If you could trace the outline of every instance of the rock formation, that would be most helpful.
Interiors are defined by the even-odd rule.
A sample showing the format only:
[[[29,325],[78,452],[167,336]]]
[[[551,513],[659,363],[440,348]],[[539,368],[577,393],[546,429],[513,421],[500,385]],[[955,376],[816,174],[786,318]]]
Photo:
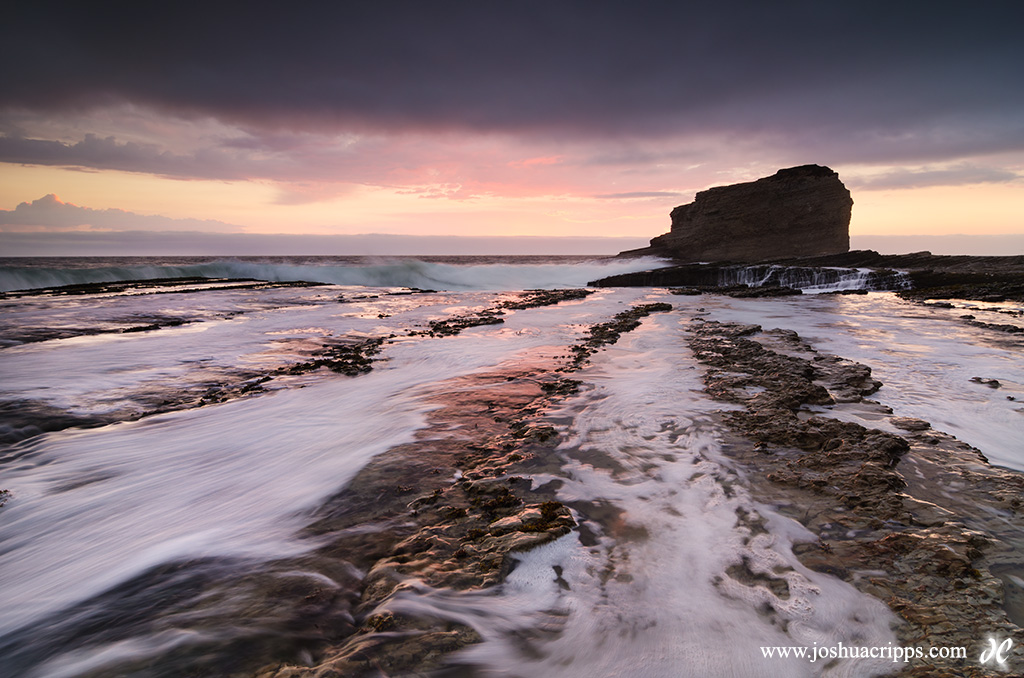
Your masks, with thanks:
[[[850,193],[833,170],[816,164],[778,170],[776,174],[752,182],[712,188],[697,193],[694,202],[677,207],[671,211],[671,231],[651,240],[651,247],[623,253],[629,255],[651,254],[670,257],[680,261],[719,261],[752,262],[774,259],[837,254],[849,251],[849,225],[853,202]]]

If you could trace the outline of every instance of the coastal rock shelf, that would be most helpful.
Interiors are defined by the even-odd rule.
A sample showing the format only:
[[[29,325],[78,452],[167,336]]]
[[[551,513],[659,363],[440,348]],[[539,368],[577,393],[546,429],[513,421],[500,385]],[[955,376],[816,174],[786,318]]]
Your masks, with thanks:
[[[342,646],[328,651],[321,665],[311,670],[293,666],[259,674],[279,678],[331,675],[368,675],[381,668],[388,673],[421,672],[439,667],[448,653],[481,639],[472,629],[431,624],[428,620],[390,611],[409,590],[429,591],[440,587],[462,591],[498,585],[515,565],[512,555],[548,543],[578,526],[571,511],[549,489],[533,489],[530,476],[555,470],[553,452],[559,441],[555,428],[540,422],[540,415],[559,400],[576,393],[581,382],[559,375],[580,369],[599,349],[616,343],[623,333],[635,330],[650,313],[671,311],[670,304],[646,304],[618,313],[612,321],[591,326],[584,339],[570,348],[570,359],[551,354],[509,371],[480,374],[439,385],[430,397],[441,405],[431,416],[431,424],[424,441],[393,449],[373,461],[351,483],[355,491],[342,492],[325,505],[310,531],[319,535],[343,535],[324,550],[324,555],[339,554],[368,572],[354,614],[361,622]],[[382,525],[372,538],[346,536],[347,531],[372,520]],[[544,306],[562,295],[543,295]],[[586,296],[570,289],[564,298]],[[525,307],[522,301],[511,301],[505,307]],[[455,395],[471,391],[472,397]]]
[[[700,655],[707,675],[800,676],[807,664],[765,661],[758,648],[765,645],[964,646],[973,654],[965,663],[849,661],[828,669],[861,678],[900,668],[909,676],[999,675],[974,661],[986,637],[1018,637],[1024,616],[1020,435],[1024,406],[1023,338],[995,326],[1020,322],[1014,302],[908,301],[887,292],[847,296],[791,294],[779,267],[749,269],[768,284],[753,288],[627,287],[462,291],[342,285],[234,287],[144,286],[160,294],[134,294],[130,285],[74,294],[17,295],[0,301],[9,344],[1,349],[0,416],[0,663],[10,675],[205,675],[272,678],[430,674],[533,675],[566,678],[627,674],[642,664],[654,675],[683,675]],[[162,317],[186,322],[148,327]]]
[[[645,271],[622,274],[589,282],[591,286],[599,287],[638,286],[661,287],[692,287],[711,292],[719,288],[742,286],[753,288],[784,287],[792,289],[835,290],[898,290],[910,287],[910,281],[905,274],[891,269],[878,270],[817,266],[788,266],[773,264],[751,265],[695,264],[684,264]]]
[[[916,419],[887,417],[898,433],[883,432],[854,422],[831,419],[821,405],[854,404],[883,418],[893,412],[865,398],[881,386],[868,367],[819,353],[790,331],[698,320],[690,329],[690,342],[699,360],[710,367],[705,377],[707,392],[718,400],[741,405],[743,410],[723,412],[723,420],[740,438],[729,444],[730,453],[747,466],[760,497],[777,502],[820,537],[818,542],[798,545],[796,551],[807,566],[838,576],[885,601],[903,621],[896,629],[902,646],[964,647],[976,641],[974,629],[983,628],[1000,637],[1019,637],[1024,621],[1020,590],[1009,578],[1024,574],[1014,555],[1024,548],[1024,476],[989,466],[980,452]],[[958,660],[902,670],[901,676],[1000,675]],[[953,496],[946,489],[953,477],[960,490]],[[1024,648],[1015,648],[1013,661],[1024,660]]]
[[[397,338],[426,335],[432,337],[453,336],[471,327],[502,323],[506,311],[524,310],[586,298],[592,289],[529,290],[500,297],[491,306],[471,315],[455,315],[427,320],[425,327],[397,328],[387,336],[337,335],[328,334],[319,341],[304,339],[278,339],[251,357],[246,367],[204,369],[199,379],[183,379],[170,388],[153,391],[150,385],[137,394],[121,391],[116,406],[90,412],[68,413],[41,401],[24,398],[0,400],[0,444],[13,443],[46,431],[58,431],[66,428],[98,426],[259,395],[279,388],[282,380],[322,370],[353,377],[370,371],[384,341],[391,343]],[[235,310],[212,317],[200,313],[185,317],[163,318],[142,327],[138,322],[160,318],[151,313],[106,314],[80,326],[23,323],[0,328],[0,347],[80,337],[157,331],[216,320],[243,321],[250,310]],[[70,295],[119,295],[121,301],[146,294],[213,293],[220,295],[246,290],[317,287],[309,282],[272,283],[261,281],[242,286],[233,281],[192,278],[178,280],[152,279],[49,288],[18,292],[13,299]],[[430,295],[437,291],[406,288],[351,299],[339,294],[336,303],[372,302],[389,296]],[[389,314],[377,313],[382,321]]]
[[[965,299],[992,302],[1015,301],[1024,303],[1024,256],[963,257],[935,255],[925,252],[908,255],[882,255],[873,251],[854,251],[843,254],[817,257],[787,258],[772,262],[755,264],[705,263],[671,265],[644,271],[633,271],[590,281],[589,285],[597,287],[689,287],[711,292],[724,288],[742,285],[753,288],[786,287],[797,290],[849,292],[860,291],[898,291],[904,298],[918,300],[941,299]]]

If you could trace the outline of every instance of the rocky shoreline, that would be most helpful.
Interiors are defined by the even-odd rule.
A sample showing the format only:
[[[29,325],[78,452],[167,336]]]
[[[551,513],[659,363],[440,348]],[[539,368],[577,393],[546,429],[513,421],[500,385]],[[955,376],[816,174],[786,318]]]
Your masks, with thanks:
[[[573,375],[600,350],[641,325],[647,315],[673,310],[668,303],[638,304],[588,328],[578,343],[539,350],[527,360],[435,384],[424,396],[437,405],[416,440],[376,456],[313,516],[304,536],[320,546],[305,556],[276,562],[230,583],[218,578],[215,562],[201,568],[189,585],[212,600],[232,596],[240,585],[248,602],[223,623],[260,629],[244,641],[190,648],[158,673],[279,678],[445,675],[448,655],[481,639],[468,625],[402,612],[395,603],[410,593],[485,591],[501,583],[513,567],[516,555],[591,524],[603,525],[620,519],[584,502],[561,503],[552,484],[534,486],[531,476],[559,474],[558,431],[543,420],[545,412],[583,386]],[[869,398],[881,386],[867,366],[818,352],[792,330],[714,322],[700,308],[682,331],[704,372],[706,395],[730,406],[713,417],[722,426],[724,452],[742,468],[752,497],[805,525],[818,539],[795,545],[794,552],[808,568],[833,575],[882,600],[902,620],[896,630],[901,646],[967,647],[973,654],[965,661],[911,663],[898,675],[977,678],[1006,675],[975,663],[982,636],[1020,637],[1024,621],[1024,567],[1018,556],[1024,546],[1024,475],[990,465],[980,452],[920,420],[901,417]],[[375,354],[396,335],[325,344],[311,356],[214,397],[238,397],[258,391],[271,378],[326,368],[352,377],[372,369]],[[438,341],[478,325],[502,324],[504,312],[586,298],[593,290],[527,291],[469,315],[453,316],[407,331],[404,337]],[[789,594],[786,572],[756,570],[744,561],[726,573],[740,584],[769,591],[764,614],[772,618],[771,596],[783,603]],[[753,535],[767,531],[763,519],[745,511],[735,519]],[[89,424],[40,412],[61,427]],[[717,288],[677,288],[680,295],[723,291]],[[841,410],[875,426],[829,416]],[[1024,647],[1013,647],[1011,662],[1024,662]],[[174,580],[173,566],[153,578]],[[767,294],[786,294],[783,288],[768,286]]]
[[[867,249],[826,256],[777,259],[752,264],[729,262],[705,263],[680,263],[662,268],[607,277],[588,283],[596,287],[627,287],[640,286],[687,287],[716,292],[741,282],[762,287],[798,288],[803,285],[831,284],[840,280],[844,272],[851,274],[866,270],[858,284],[862,290],[897,291],[903,297],[916,300],[952,298],[992,302],[1005,301],[1024,302],[1024,256],[955,256],[935,255],[925,252],[903,255],[883,255]]]
[[[565,375],[586,363],[592,353],[638,326],[643,315],[672,308],[664,303],[624,311],[610,322],[597,325],[579,343],[513,368],[471,375],[436,385],[426,398],[438,404],[416,442],[397,447],[371,460],[344,489],[318,509],[303,537],[324,544],[308,556],[274,562],[239,579],[224,580],[215,563],[197,564],[187,588],[206,591],[200,599],[216,600],[243,592],[244,606],[208,619],[210,625],[259,627],[261,632],[217,648],[198,644],[159,667],[155,675],[280,676],[335,676],[378,675],[381,669],[419,672],[439,665],[446,654],[480,639],[469,628],[378,611],[393,596],[413,586],[477,589],[498,584],[511,568],[511,555],[557,538],[576,526],[570,511],[542,487],[532,491],[524,476],[551,466],[551,448],[557,443],[554,429],[532,421],[550,403],[574,393],[579,383]],[[531,290],[504,298],[478,313],[431,322],[425,329],[410,329],[405,336],[441,340],[477,325],[502,323],[502,313],[586,298],[592,289]],[[309,359],[276,371],[282,374],[299,374],[323,368],[352,377],[372,370],[373,355],[394,336],[326,346]],[[114,423],[64,416],[54,407],[37,413],[49,430]],[[171,587],[177,569],[171,568],[126,587]],[[10,413],[27,419],[17,429],[30,436],[40,431],[25,403],[13,403]],[[219,401],[253,394],[275,375],[262,375],[250,389],[235,388],[218,392]],[[158,668],[128,663],[121,668],[128,673]],[[158,625],[161,620],[141,615],[137,626]],[[0,489],[0,507],[9,495]]]
[[[736,436],[727,447],[729,454],[745,466],[755,495],[796,519],[820,537],[818,542],[798,545],[794,550],[807,567],[837,576],[885,602],[902,620],[896,631],[903,647],[966,647],[976,652],[987,636],[1019,638],[1024,624],[1024,590],[1018,583],[1024,571],[1018,555],[1024,543],[1024,475],[991,466],[979,451],[931,427],[927,421],[899,417],[867,397],[881,386],[866,366],[817,352],[792,331],[698,320],[690,328],[690,342],[699,360],[709,367],[705,377],[707,394],[721,401],[743,406],[742,410],[721,413],[721,420]],[[997,676],[1003,673],[977,665],[974,658],[910,664],[900,676]],[[861,409],[893,433],[814,413],[813,408],[839,405]],[[783,596],[786,584],[777,572],[754,573],[749,585],[777,584],[769,587]],[[1014,647],[1012,662],[1024,660],[1024,648]]]
[[[37,401],[25,400],[0,401],[0,444],[11,444],[44,432],[53,432],[73,427],[87,428],[140,419],[158,414],[214,404],[266,392],[275,379],[306,374],[323,368],[350,377],[370,371],[375,358],[385,342],[390,343],[400,335],[371,337],[349,336],[329,337],[319,344],[298,349],[280,365],[262,370],[235,370],[220,374],[214,379],[184,387],[180,386],[142,399],[141,406],[92,414],[74,414]],[[15,296],[56,296],[111,293],[152,294],[320,286],[302,281],[278,283],[274,282],[231,279],[181,278],[81,284],[8,293]],[[468,316],[455,316],[432,321],[424,328],[408,328],[402,336],[444,337],[456,335],[465,329],[481,325],[501,324],[506,311],[534,308],[587,297],[593,290],[581,289],[529,290],[494,303],[491,307]],[[31,343],[82,336],[156,331],[202,321],[198,319],[151,315],[144,318],[132,316],[115,325],[50,328],[19,327],[8,329],[0,338],[15,344]],[[404,288],[388,295],[433,294],[434,290]],[[342,304],[357,300],[341,296],[335,301]]]
[[[866,366],[815,351],[794,332],[706,321],[695,317],[688,331],[691,348],[706,367],[706,391],[713,398],[742,408],[717,415],[729,434],[724,442],[727,454],[745,468],[753,496],[804,524],[819,540],[795,545],[794,551],[807,567],[836,576],[885,602],[902,621],[895,632],[904,647],[966,647],[974,654],[984,640],[978,633],[1018,638],[1024,621],[1024,593],[1015,581],[1024,576],[1016,555],[1024,544],[1024,475],[990,466],[979,451],[917,419],[902,418],[867,397],[881,386]],[[557,472],[557,432],[537,421],[554,398],[574,394],[580,382],[560,376],[637,324],[638,316],[669,309],[656,306],[625,311],[613,322],[596,325],[572,351],[569,364],[555,354],[515,369],[472,376],[472,399],[444,398],[424,441],[375,459],[350,486],[359,491],[341,493],[312,531],[343,533],[369,519],[355,507],[383,503],[385,530],[357,541],[371,540],[375,558],[353,607],[352,634],[343,643],[320,649],[313,667],[275,664],[257,673],[262,678],[278,678],[430,674],[444,665],[446,654],[480,640],[469,627],[389,612],[387,603],[404,591],[471,590],[495,586],[508,574],[511,554],[543,544],[577,527],[573,515],[545,486],[530,491],[530,474]],[[978,665],[973,655],[966,660],[909,663],[899,675],[979,678],[1005,674]],[[784,573],[745,571],[741,566],[728,574],[745,585],[765,587],[782,601],[788,596]],[[811,411],[832,406],[855,408],[878,421],[883,431]],[[346,536],[329,550],[349,556],[357,551]],[[758,515],[737,515],[756,535]],[[1017,646],[1010,661],[1024,660],[1024,648]],[[572,507],[580,517],[591,520],[586,507]]]
[[[480,640],[475,631],[460,625],[390,612],[388,604],[407,590],[427,591],[443,588],[459,592],[497,586],[511,570],[514,554],[551,541],[577,527],[572,511],[554,498],[554,488],[543,486],[531,489],[531,475],[557,472],[559,465],[553,451],[559,441],[555,429],[537,420],[556,401],[575,393],[581,382],[564,376],[583,367],[594,353],[640,325],[641,317],[673,308],[664,303],[640,305],[617,314],[611,321],[594,325],[578,343],[513,368],[464,377],[443,385],[432,397],[443,405],[433,413],[420,441],[394,449],[372,460],[347,487],[321,510],[322,517],[309,528],[313,535],[338,535],[320,555],[329,558],[341,556],[367,573],[354,596],[349,634],[342,642],[318,647],[311,666],[271,665],[256,673],[261,678],[289,678],[394,675],[426,675],[442,666],[448,653]],[[379,526],[373,533],[350,537],[345,532],[369,523]]]

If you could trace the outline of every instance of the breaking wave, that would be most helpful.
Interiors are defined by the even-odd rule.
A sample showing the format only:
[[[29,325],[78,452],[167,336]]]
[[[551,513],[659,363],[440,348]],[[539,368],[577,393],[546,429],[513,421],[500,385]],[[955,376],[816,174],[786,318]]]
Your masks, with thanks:
[[[42,266],[8,265],[0,267],[0,292],[69,285],[163,278],[242,278],[280,282],[297,280],[332,284],[454,290],[499,290],[580,287],[597,278],[660,267],[664,262],[655,258],[629,259],[591,259],[576,257],[531,258],[517,262],[515,257],[487,258],[484,263],[441,262],[410,258],[383,260],[376,258],[349,257],[342,261],[312,262],[308,259],[298,259],[294,262],[229,260],[172,263],[152,262],[124,265],[83,267],[79,264]]]

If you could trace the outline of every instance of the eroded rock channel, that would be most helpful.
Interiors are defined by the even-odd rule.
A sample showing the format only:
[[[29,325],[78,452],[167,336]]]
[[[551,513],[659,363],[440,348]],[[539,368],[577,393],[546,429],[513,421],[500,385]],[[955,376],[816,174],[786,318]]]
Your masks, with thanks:
[[[1020,582],[1024,567],[1019,555],[1024,544],[1024,476],[989,465],[980,451],[932,428],[927,421],[893,416],[889,409],[867,398],[880,387],[868,367],[818,352],[789,330],[764,330],[759,326],[696,320],[690,328],[690,342],[699,360],[707,366],[706,390],[714,399],[743,406],[719,415],[734,437],[727,446],[728,453],[745,465],[753,493],[819,534],[819,542],[796,545],[795,551],[807,567],[836,576],[883,600],[901,619],[895,631],[903,646],[979,648],[987,636],[1019,638],[1024,620]],[[1003,673],[980,666],[974,658],[911,664],[899,676],[995,676]],[[877,420],[885,431],[829,417],[827,407],[857,411],[861,418]],[[1024,653],[1018,644],[1011,661],[1020,661]]]

